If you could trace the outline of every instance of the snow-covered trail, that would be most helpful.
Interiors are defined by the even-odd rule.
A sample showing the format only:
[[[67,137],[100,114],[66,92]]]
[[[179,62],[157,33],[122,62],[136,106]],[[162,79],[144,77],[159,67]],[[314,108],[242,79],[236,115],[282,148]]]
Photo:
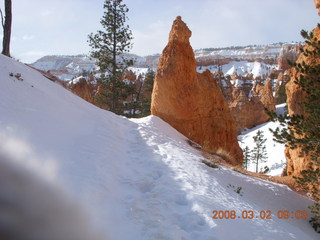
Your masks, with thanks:
[[[202,156],[187,144],[184,137],[158,118],[151,116],[150,117],[133,121],[139,123],[139,131],[147,145],[153,148],[155,153],[161,156],[160,164],[165,165],[165,172],[170,172],[163,182],[157,182],[156,190],[152,188],[149,194],[153,193],[158,196],[163,184],[171,185],[164,195],[158,199],[165,199],[166,204],[170,203],[171,207],[167,214],[166,219],[169,225],[175,225],[180,233],[175,239],[293,239],[297,236],[309,237],[303,231],[308,232],[309,226],[307,221],[296,220],[287,222],[273,215],[271,220],[262,219],[244,220],[236,219],[212,220],[212,210],[235,210],[238,214],[245,210],[251,210],[255,212],[271,210],[274,214],[279,210],[298,210],[302,205],[301,199],[287,187],[246,176],[226,168],[212,169],[201,163]],[[228,188],[229,184],[243,187],[242,196],[236,193],[233,188]],[[230,236],[230,223],[236,231],[236,235]],[[146,165],[150,160],[142,158]],[[160,212],[167,210],[161,205]],[[163,239],[173,239],[172,237],[168,236]],[[292,200],[289,204],[286,198]]]
[[[305,210],[310,201],[300,196],[283,186],[245,176],[226,168],[212,169],[201,163],[202,155],[186,143],[186,138],[157,117],[151,116],[141,119],[130,120],[97,108],[86,102],[54,83],[44,78],[37,72],[0,54],[0,153],[4,152],[18,161],[16,165],[25,165],[44,179],[48,179],[53,184],[61,186],[71,195],[85,206],[92,220],[106,235],[106,239],[136,240],[163,239],[200,240],[213,239],[222,240],[231,239],[317,239],[318,235],[313,232],[307,220],[293,219],[278,219],[274,214],[279,210]],[[212,219],[212,210],[235,210],[240,217],[243,210],[264,211],[269,210],[273,212],[272,220],[260,219]],[[21,73],[24,80],[20,81],[9,75],[10,72]],[[229,186],[242,187],[242,196]]]
[[[90,197],[89,201],[91,206],[95,206],[96,213],[103,221],[102,225],[113,226],[107,230],[111,238],[128,239],[236,239],[244,239],[254,236],[253,239],[294,239],[294,236],[303,236],[309,238],[299,228],[303,223],[305,228],[309,228],[308,222],[293,221],[289,224],[273,215],[273,220],[260,219],[246,220],[233,219],[215,220],[211,219],[213,210],[234,210],[239,213],[245,210],[251,210],[255,212],[270,210],[274,212],[288,209],[287,200],[284,202],[282,195],[296,198],[295,194],[285,187],[244,176],[229,169],[211,169],[201,163],[201,156],[197,151],[190,148],[186,142],[184,137],[158,118],[152,116],[144,119],[133,120],[122,127],[123,132],[118,134],[117,145],[122,147],[112,153],[113,159],[117,159],[116,163],[107,161],[102,157],[101,161],[95,160],[93,169],[86,167],[87,178],[82,178],[85,184],[90,183],[86,195]],[[233,188],[228,188],[229,184],[243,187],[243,197],[236,193]],[[301,199],[290,203],[292,208],[301,210]],[[229,227],[230,223],[237,230],[237,234],[231,237]],[[107,142],[109,138],[106,134],[100,134],[101,142]],[[80,150],[82,156],[91,152]],[[99,198],[92,198],[96,194]],[[127,230],[123,232],[123,225]],[[100,206],[97,210],[96,206]]]

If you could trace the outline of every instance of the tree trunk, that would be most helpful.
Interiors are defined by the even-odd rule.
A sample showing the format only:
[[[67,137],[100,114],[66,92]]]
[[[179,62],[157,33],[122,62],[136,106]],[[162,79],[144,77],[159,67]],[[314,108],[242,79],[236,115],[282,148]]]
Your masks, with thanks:
[[[10,57],[10,46],[11,34],[12,16],[12,1],[10,0],[5,0],[5,20],[3,26],[3,47],[2,54],[3,54]]]

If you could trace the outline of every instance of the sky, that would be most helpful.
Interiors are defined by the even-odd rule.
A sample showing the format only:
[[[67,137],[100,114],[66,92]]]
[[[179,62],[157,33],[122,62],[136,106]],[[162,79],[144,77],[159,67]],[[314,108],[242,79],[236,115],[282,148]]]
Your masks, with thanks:
[[[130,52],[143,56],[162,52],[168,41],[168,36],[173,20],[180,15],[192,32],[191,43],[193,49],[235,46],[240,46],[254,44],[267,44],[279,42],[303,41],[299,31],[303,29],[311,31],[320,20],[312,0],[160,0],[123,0],[129,9],[128,16],[128,23],[133,34],[133,47]],[[100,22],[103,12],[103,0],[12,0],[13,8],[13,16],[11,53],[13,57],[27,63],[31,63],[46,55],[65,55],[88,54],[90,50],[87,40],[89,34],[102,29]],[[4,0],[0,0],[0,6],[3,10]],[[0,32],[0,41],[2,45],[2,32]]]

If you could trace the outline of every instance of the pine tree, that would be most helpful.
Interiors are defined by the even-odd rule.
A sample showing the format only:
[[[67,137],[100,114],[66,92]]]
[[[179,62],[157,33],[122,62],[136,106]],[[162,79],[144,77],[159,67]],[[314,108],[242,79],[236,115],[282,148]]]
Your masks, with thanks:
[[[137,80],[130,82],[132,83],[128,85],[129,92],[130,90],[130,97],[126,105],[126,112],[125,116],[132,118],[139,117],[144,117],[150,115],[151,113],[150,108],[151,110],[151,99],[153,87],[154,83],[155,73],[152,69],[148,69],[147,73],[143,74],[141,74],[135,79]]]
[[[105,0],[104,6],[105,12],[100,22],[105,31],[99,30],[96,34],[90,33],[88,42],[91,48],[91,56],[97,60],[97,64],[102,72],[106,72],[105,77],[101,81],[100,90],[97,99],[98,104],[103,105],[107,105],[109,110],[119,114],[123,114],[123,100],[129,95],[127,85],[120,79],[125,70],[132,62],[124,58],[123,54],[129,51],[131,48],[132,33],[128,25],[126,25],[127,18],[126,14],[129,10],[125,4],[122,4],[122,0]]]
[[[127,89],[130,96],[127,102],[126,107],[126,112],[125,116],[132,118],[137,117],[138,117],[140,112],[141,112],[141,105],[140,100],[143,84],[142,76],[141,74],[133,81],[131,81],[127,83]]]
[[[141,115],[143,116],[147,116],[151,114],[151,99],[154,83],[155,73],[152,69],[148,69],[147,73],[146,74],[143,86],[143,97],[141,101],[142,106]]]
[[[282,83],[279,87],[279,89],[277,93],[276,99],[275,99],[276,101],[277,106],[279,104],[285,103],[287,99],[286,90],[286,86],[287,82],[282,82]]]
[[[251,162],[255,164],[256,164],[256,172],[260,171],[259,170],[259,164],[265,163],[267,158],[266,154],[267,154],[265,143],[267,139],[265,139],[262,131],[258,130],[257,134],[253,137],[255,145],[254,149],[250,152],[252,153],[251,158]]]
[[[250,162],[250,154],[251,152],[248,146],[246,146],[243,150],[244,157],[243,160],[243,168],[247,170]]]
[[[281,143],[285,143],[287,147],[293,149],[300,148],[301,150],[300,155],[309,157],[311,161],[305,170],[301,171],[301,176],[296,178],[298,184],[306,190],[311,193],[315,204],[310,207],[313,216],[310,221],[315,230],[320,232],[320,146],[320,110],[319,106],[320,102],[320,64],[314,64],[310,65],[303,61],[302,63],[296,63],[292,64],[295,69],[299,73],[294,82],[296,84],[302,89],[304,96],[304,101],[300,103],[303,114],[290,116],[275,115],[276,113],[269,113],[273,121],[279,121],[283,127],[282,130],[278,128],[273,132],[275,140]],[[301,34],[306,40],[306,47],[300,50],[303,55],[308,58],[315,59],[320,59],[320,40],[311,32],[310,34],[302,29]],[[318,24],[318,28],[320,28],[320,24]]]

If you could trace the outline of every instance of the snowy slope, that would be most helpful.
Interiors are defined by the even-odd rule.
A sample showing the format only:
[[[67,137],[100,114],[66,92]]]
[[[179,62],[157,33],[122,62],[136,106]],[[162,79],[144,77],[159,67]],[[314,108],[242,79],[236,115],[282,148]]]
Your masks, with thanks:
[[[273,136],[269,129],[273,129],[274,131],[277,127],[281,127],[279,123],[267,122],[245,131],[238,137],[239,143],[243,150],[247,145],[251,151],[255,146],[253,138],[257,133],[258,131],[262,131],[264,136],[267,140],[265,144],[267,152],[267,158],[265,163],[263,163],[261,167],[267,166],[271,170],[266,174],[274,176],[281,176],[283,170],[286,165],[285,148],[284,144],[276,143],[278,142],[273,141]],[[284,114],[286,104],[281,104],[276,106],[276,112],[279,114]],[[248,169],[250,171],[255,172],[256,168],[255,169],[255,164],[249,164]]]
[[[186,239],[222,239],[318,239],[318,236],[309,225],[308,220],[294,219],[278,219],[276,215],[279,210],[299,211],[308,208],[309,200],[291,191],[287,187],[246,176],[224,167],[213,169],[201,163],[202,157],[200,153],[190,147],[186,142],[184,137],[159,118],[152,116],[141,119],[129,120],[93,106],[59,86],[43,77],[39,73],[0,54],[0,153],[5,153],[15,159],[23,159],[23,162],[16,161],[15,165],[26,165],[38,173],[39,177],[50,180],[52,184],[61,186],[76,199],[84,204],[94,224],[105,233],[107,239],[136,240],[163,239],[167,240]],[[243,210],[262,211],[272,210],[272,219],[240,219]],[[212,219],[212,210],[236,210],[238,219]],[[9,76],[9,72],[22,74],[23,82],[13,77]],[[229,184],[242,188],[242,194],[237,194]]]

